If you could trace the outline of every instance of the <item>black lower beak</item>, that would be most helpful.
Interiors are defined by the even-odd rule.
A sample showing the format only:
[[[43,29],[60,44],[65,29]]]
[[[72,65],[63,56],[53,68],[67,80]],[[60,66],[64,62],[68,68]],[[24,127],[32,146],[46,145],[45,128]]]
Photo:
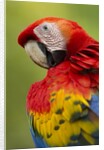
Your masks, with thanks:
[[[39,47],[46,57],[48,66],[50,67],[48,68],[53,67],[59,64],[65,60],[66,55],[66,51],[64,50],[55,50],[51,52],[47,50],[47,48],[43,43],[39,42],[38,41],[38,45]]]
[[[47,61],[49,66],[52,67],[53,67],[59,64],[63,61],[64,61],[66,55],[66,51],[64,50],[56,50],[52,52],[48,52],[47,50]]]

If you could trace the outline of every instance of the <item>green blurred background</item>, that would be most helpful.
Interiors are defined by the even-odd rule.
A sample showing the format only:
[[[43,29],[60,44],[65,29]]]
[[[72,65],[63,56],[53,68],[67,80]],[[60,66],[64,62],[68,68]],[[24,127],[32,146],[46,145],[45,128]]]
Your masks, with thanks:
[[[34,21],[43,17],[52,16],[61,17],[76,21],[87,30],[88,33],[97,40],[98,40],[99,33],[98,28],[99,30],[99,6],[89,5],[67,4],[48,3],[30,2],[25,2],[7,1],[6,4],[6,94],[6,145],[6,149],[30,148],[31,148],[35,147],[34,146],[29,130],[28,117],[27,119],[25,106],[26,104],[26,96],[28,91],[31,84],[44,78],[46,73],[46,70],[41,68],[33,63],[28,57],[25,52],[24,49],[19,46],[17,42],[17,38],[19,33],[27,26]]]

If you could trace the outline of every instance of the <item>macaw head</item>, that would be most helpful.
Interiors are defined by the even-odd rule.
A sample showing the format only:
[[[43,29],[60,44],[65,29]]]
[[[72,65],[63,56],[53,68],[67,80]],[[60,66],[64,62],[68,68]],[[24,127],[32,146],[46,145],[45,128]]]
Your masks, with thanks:
[[[48,17],[49,18],[44,18],[37,21],[30,25],[24,30],[21,32],[18,38],[18,42],[26,51],[32,60],[39,65],[45,68],[48,68],[53,67],[59,64],[65,60],[68,59],[70,59],[70,56],[75,54],[85,43],[88,38],[88,36],[86,32],[75,22],[60,18]]]

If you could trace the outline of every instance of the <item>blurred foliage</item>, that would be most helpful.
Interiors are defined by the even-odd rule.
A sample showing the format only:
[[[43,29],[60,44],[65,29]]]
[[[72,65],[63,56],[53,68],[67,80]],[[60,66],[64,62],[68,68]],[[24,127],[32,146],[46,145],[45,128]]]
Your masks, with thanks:
[[[29,88],[31,84],[44,78],[46,73],[46,70],[41,68],[33,63],[27,56],[23,48],[20,47],[17,42],[17,38],[19,33],[27,26],[34,21],[43,17],[52,16],[67,18],[67,19],[77,21],[80,25],[84,27],[85,30],[93,37],[98,40],[99,12],[99,6],[93,5],[63,4],[51,3],[27,2],[7,1],[6,4],[6,143],[7,149],[30,148],[34,147],[34,146],[29,130],[28,118],[27,118],[25,105],[26,101],[26,96]]]

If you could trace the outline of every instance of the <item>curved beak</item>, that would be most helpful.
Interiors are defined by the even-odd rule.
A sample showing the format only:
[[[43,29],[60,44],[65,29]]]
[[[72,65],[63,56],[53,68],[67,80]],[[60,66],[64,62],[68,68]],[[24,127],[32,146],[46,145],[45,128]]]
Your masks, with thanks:
[[[46,47],[43,43],[39,42],[38,41],[38,46],[39,46],[41,50],[44,54],[46,56],[47,64],[47,65],[50,67],[48,68],[53,67],[57,65],[63,61],[65,59],[66,55],[66,51],[64,50],[56,50],[49,52],[51,51],[48,51]]]
[[[53,67],[57,65],[63,61],[65,59],[66,55],[66,50],[60,50],[56,49],[58,50],[49,51],[46,46],[46,45],[40,42],[38,38],[33,32],[33,25],[32,25],[28,28],[27,28],[22,32],[20,34],[18,38],[18,42],[24,49],[25,47],[25,49],[27,53],[34,62],[40,66],[44,68],[48,68]]]

